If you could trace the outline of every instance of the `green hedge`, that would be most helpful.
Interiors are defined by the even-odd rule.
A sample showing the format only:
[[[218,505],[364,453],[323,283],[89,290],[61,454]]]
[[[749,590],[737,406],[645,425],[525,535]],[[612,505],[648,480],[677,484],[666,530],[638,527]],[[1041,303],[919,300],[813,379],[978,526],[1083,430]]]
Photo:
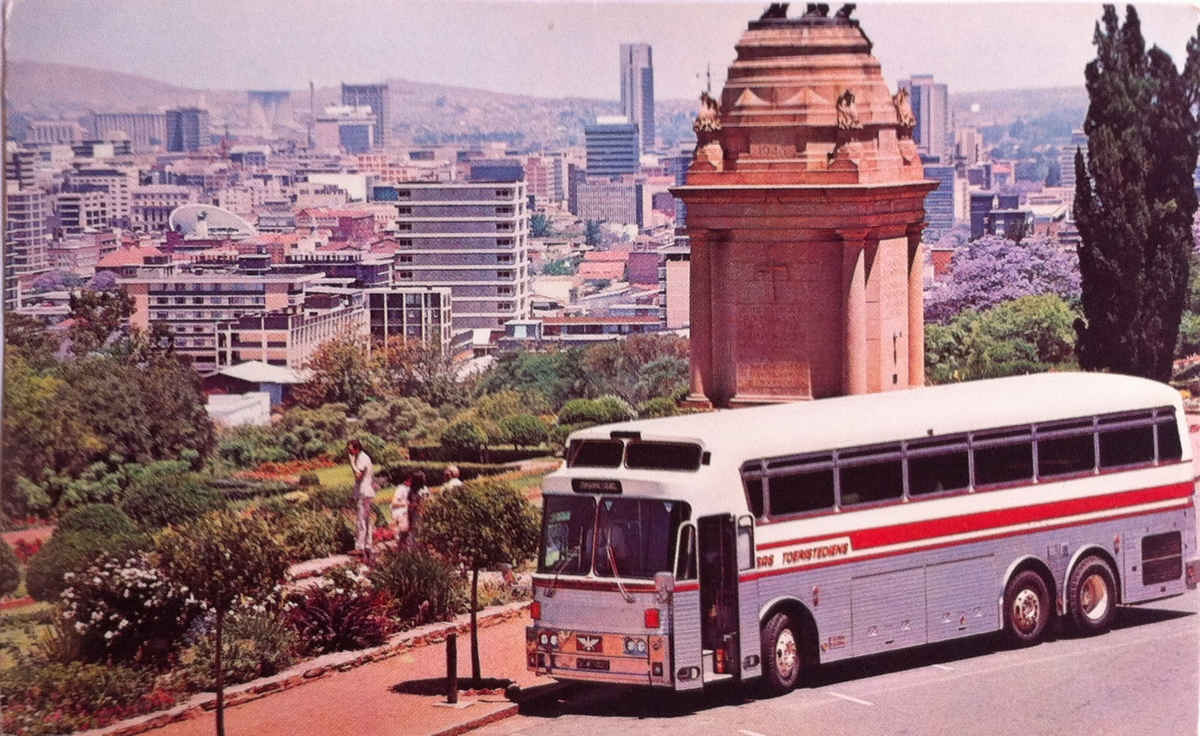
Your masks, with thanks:
[[[386,478],[392,483],[402,483],[412,472],[423,471],[430,486],[441,485],[444,479],[444,471],[447,466],[453,464],[459,469],[461,479],[465,481],[482,476],[495,475],[512,471],[513,468],[500,465],[473,463],[456,463],[425,461],[407,461],[391,465],[381,471],[378,477]]]
[[[513,462],[555,454],[554,449],[544,446],[531,448],[489,448],[485,451],[489,464],[499,464]],[[410,460],[429,463],[434,462],[448,463],[456,460],[455,453],[450,450],[439,445],[411,445],[409,448]],[[463,464],[459,464],[460,470]]]
[[[29,594],[38,601],[54,601],[67,586],[63,579],[65,572],[81,572],[102,555],[108,553],[114,556],[129,554],[149,548],[152,544],[150,537],[139,534],[114,536],[99,532],[56,532],[29,561],[26,573],[26,583]]]
[[[196,475],[184,475],[149,478],[137,483],[122,504],[122,510],[147,530],[153,530],[172,524],[180,524],[226,506],[227,500],[221,493],[202,482]]]
[[[296,487],[292,484],[281,481],[260,481],[237,478],[213,478],[205,481],[205,485],[216,490],[228,500],[233,501],[244,500],[256,498],[267,498],[279,496],[293,491]]]
[[[65,513],[60,519],[56,529],[57,533],[64,533],[80,531],[101,533],[111,535],[125,535],[137,533],[138,529],[134,520],[114,505],[97,503],[79,506]]]

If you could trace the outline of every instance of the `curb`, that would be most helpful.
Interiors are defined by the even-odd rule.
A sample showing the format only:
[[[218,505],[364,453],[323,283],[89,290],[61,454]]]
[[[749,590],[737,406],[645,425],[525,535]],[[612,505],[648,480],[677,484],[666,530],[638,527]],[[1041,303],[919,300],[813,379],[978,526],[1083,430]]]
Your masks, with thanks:
[[[502,709],[461,724],[434,733],[429,736],[457,736],[483,727],[519,714],[519,704],[512,704]]]
[[[315,660],[289,669],[289,675],[257,684],[253,681],[227,688],[224,695],[226,709],[258,700],[267,696],[320,680],[335,673],[348,671],[363,665],[384,660],[408,651],[443,642],[448,633],[470,633],[470,614],[463,614],[454,621],[428,625],[396,635],[397,640],[362,652],[357,656],[314,666]],[[194,694],[188,701],[169,709],[142,715],[85,732],[93,736],[134,736],[181,721],[192,719],[216,709],[215,693]],[[476,616],[481,629],[523,616],[531,602],[523,601],[503,606],[492,612]],[[518,703],[510,707],[475,720],[506,718],[517,713]],[[447,736],[478,728],[486,723],[455,727],[445,732]],[[323,656],[335,658],[352,653],[342,652]]]
[[[545,699],[558,697],[561,693],[572,687],[572,683],[562,682],[556,682],[546,686],[542,686],[542,691],[531,697],[522,696],[514,703],[504,708],[489,714],[484,715],[472,720],[434,733],[428,736],[458,736],[519,714],[522,707]]]

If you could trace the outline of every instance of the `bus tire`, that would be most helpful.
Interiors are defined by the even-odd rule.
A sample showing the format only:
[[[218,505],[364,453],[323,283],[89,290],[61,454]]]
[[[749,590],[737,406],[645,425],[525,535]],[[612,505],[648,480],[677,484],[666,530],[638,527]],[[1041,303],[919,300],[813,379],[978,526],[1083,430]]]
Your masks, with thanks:
[[[1093,635],[1103,633],[1111,627],[1116,611],[1116,593],[1115,576],[1109,564],[1098,556],[1087,556],[1076,565],[1068,580],[1068,609],[1072,622],[1079,633],[1085,635]]]
[[[1023,570],[1015,575],[1006,586],[1004,598],[1004,611],[1005,627],[1010,639],[1019,646],[1029,646],[1039,642],[1049,621],[1051,613],[1051,601],[1047,586],[1041,575],[1032,570]]]
[[[769,618],[762,632],[763,685],[768,694],[775,695],[783,694],[793,689],[799,682],[804,663],[804,650],[800,627],[788,613],[778,611]]]

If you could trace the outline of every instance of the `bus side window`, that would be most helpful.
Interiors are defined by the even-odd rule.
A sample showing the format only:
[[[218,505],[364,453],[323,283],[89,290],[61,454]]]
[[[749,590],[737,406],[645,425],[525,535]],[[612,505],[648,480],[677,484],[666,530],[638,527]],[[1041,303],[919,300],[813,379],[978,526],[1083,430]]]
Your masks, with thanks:
[[[1182,448],[1176,421],[1172,412],[1167,421],[1160,421],[1157,425],[1157,436],[1158,458],[1159,462],[1168,461],[1178,461],[1182,456]]]
[[[975,487],[1017,482],[1030,482],[1033,478],[1033,451],[1031,433],[1028,427],[1016,430],[1004,430],[976,434],[975,440],[978,444],[973,450],[974,459]]]
[[[763,482],[762,478],[748,478],[744,479],[749,508],[752,514],[757,518],[763,518],[764,514],[763,495]]]
[[[879,502],[889,500],[899,500],[903,494],[903,479],[902,464],[899,458],[899,446],[893,451],[897,458],[851,465],[839,468],[840,484],[839,482],[840,499],[842,506]]]
[[[782,515],[832,509],[834,505],[834,485],[833,468],[770,477],[768,482],[770,515],[774,517]]]
[[[1154,439],[1152,426],[1147,426],[1118,429],[1100,432],[1100,464],[1102,468],[1108,468],[1148,463],[1154,461]]]

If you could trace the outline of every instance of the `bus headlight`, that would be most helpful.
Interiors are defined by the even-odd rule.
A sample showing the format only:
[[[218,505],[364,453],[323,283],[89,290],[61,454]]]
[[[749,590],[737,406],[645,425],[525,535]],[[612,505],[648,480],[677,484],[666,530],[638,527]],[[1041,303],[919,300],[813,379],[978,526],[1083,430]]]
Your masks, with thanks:
[[[549,639],[548,634],[542,633],[539,638],[539,643],[543,646],[549,645]]]

